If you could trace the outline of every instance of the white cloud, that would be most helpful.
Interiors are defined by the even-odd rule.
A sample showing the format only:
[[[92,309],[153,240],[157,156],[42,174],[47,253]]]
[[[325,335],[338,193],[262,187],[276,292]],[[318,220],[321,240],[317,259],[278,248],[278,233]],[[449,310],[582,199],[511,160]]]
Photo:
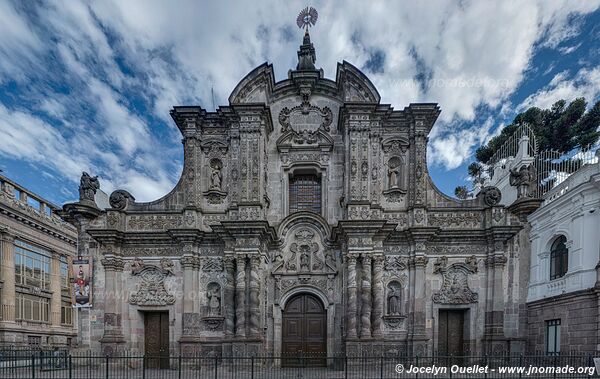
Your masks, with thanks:
[[[260,2],[217,2],[179,1],[176,6],[162,1],[107,1],[100,2],[73,1],[68,4],[43,3],[31,5],[37,12],[22,11],[8,2],[0,3],[0,80],[15,80],[35,107],[58,121],[55,125],[32,114],[26,124],[41,128],[31,138],[52,138],[57,145],[26,152],[17,148],[0,150],[5,155],[36,162],[53,156],[61,143],[73,150],[62,159],[74,161],[54,168],[75,182],[82,167],[101,173],[108,186],[128,188],[139,201],[150,200],[165,193],[176,183],[179,167],[175,162],[180,155],[179,134],[169,117],[169,109],[175,105],[199,104],[212,109],[211,88],[214,88],[217,105],[223,104],[238,81],[256,66],[266,60],[274,63],[277,79],[283,79],[296,62],[296,52],[302,33],[293,25],[300,4],[272,0]],[[513,1],[481,2],[475,1],[415,2],[410,5],[398,2],[368,2],[355,0],[347,3],[318,1],[319,21],[311,34],[317,50],[317,66],[323,67],[327,77],[334,78],[336,63],[345,59],[361,68],[376,50],[384,53],[383,72],[369,75],[385,101],[400,109],[410,102],[439,102],[443,111],[432,135],[431,161],[449,168],[457,167],[471,154],[474,147],[489,137],[492,125],[464,128],[461,122],[474,120],[480,107],[506,107],[507,99],[519,85],[528,69],[537,45],[556,48],[579,32],[579,17],[596,9],[600,1],[574,2]],[[4,114],[25,114],[22,109],[17,110],[4,107]],[[25,136],[14,134],[10,143],[20,144]],[[162,121],[163,131],[152,130],[156,120]],[[59,91],[52,85],[62,82],[69,90]],[[3,122],[14,127],[17,123],[8,117]],[[420,75],[430,80],[425,82],[414,79]]]
[[[472,153],[473,148],[487,142],[494,134],[491,130],[494,124],[494,120],[490,117],[485,121],[483,125],[477,125],[468,129],[456,130],[438,137],[430,142],[428,148],[428,156],[431,163],[441,164],[451,170],[460,166]]]
[[[600,67],[596,67],[591,69],[584,68],[578,71],[574,76],[569,78],[566,72],[562,72],[557,74],[546,87],[527,97],[518,108],[520,110],[526,109],[532,106],[543,108],[549,108],[557,101],[563,99],[567,101],[571,101],[579,97],[585,97],[589,104],[593,104],[600,97]]]

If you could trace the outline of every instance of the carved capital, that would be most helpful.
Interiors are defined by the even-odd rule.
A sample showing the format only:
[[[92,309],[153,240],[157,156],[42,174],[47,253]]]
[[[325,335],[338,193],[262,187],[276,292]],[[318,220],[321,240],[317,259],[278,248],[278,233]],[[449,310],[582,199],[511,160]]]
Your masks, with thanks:
[[[197,258],[191,255],[185,255],[180,258],[180,262],[184,270],[191,270],[197,266]]]
[[[101,260],[102,264],[107,271],[123,271],[124,267],[124,261],[122,258],[118,257],[106,257]]]

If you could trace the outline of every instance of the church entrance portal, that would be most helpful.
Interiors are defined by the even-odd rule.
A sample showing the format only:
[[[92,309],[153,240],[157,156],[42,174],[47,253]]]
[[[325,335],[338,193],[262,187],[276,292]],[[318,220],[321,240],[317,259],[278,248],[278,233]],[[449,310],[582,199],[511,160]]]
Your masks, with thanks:
[[[296,296],[289,300],[283,313],[282,322],[282,352],[284,357],[298,356],[301,355],[308,357],[322,356],[325,357],[327,352],[326,345],[326,312],[321,302],[316,296],[303,293]],[[304,362],[299,359],[286,358],[282,363],[283,366],[309,365],[313,366],[318,365],[326,366],[326,359],[322,358],[308,359]]]

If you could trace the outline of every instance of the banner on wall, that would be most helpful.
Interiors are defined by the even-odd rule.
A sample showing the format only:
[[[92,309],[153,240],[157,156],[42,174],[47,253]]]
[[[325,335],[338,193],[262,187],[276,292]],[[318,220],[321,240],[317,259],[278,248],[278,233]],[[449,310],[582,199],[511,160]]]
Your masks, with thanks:
[[[91,307],[92,303],[91,283],[92,283],[92,257],[85,257],[79,256],[73,258],[71,266],[71,281],[73,289],[75,303],[75,307]]]

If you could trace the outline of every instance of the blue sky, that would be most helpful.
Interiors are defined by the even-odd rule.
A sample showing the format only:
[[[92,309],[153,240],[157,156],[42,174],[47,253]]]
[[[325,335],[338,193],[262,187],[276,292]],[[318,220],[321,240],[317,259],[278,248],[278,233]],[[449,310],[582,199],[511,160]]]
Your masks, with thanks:
[[[273,62],[277,80],[283,79],[296,62],[296,52],[303,33],[294,25],[297,12],[308,4],[319,9],[319,21],[310,34],[317,50],[317,66],[323,68],[327,77],[334,79],[336,64],[344,59],[363,69],[379,89],[383,101],[400,110],[411,102],[438,102],[443,111],[430,136],[428,152],[430,174],[443,192],[452,193],[455,186],[467,183],[466,168],[476,148],[499,132],[519,111],[533,105],[547,107],[557,100],[585,96],[590,104],[600,99],[600,1],[530,1],[312,2],[266,0],[254,5],[250,2],[148,1],[115,1],[0,2],[0,167],[5,175],[57,204],[76,199],[81,170],[100,176],[102,188],[108,193],[117,188],[127,189],[140,201],[151,201],[168,192],[179,178],[182,165],[181,136],[169,116],[171,106],[197,104],[212,111],[211,87],[214,91],[217,105],[225,105],[229,93],[250,70],[265,61]]]

